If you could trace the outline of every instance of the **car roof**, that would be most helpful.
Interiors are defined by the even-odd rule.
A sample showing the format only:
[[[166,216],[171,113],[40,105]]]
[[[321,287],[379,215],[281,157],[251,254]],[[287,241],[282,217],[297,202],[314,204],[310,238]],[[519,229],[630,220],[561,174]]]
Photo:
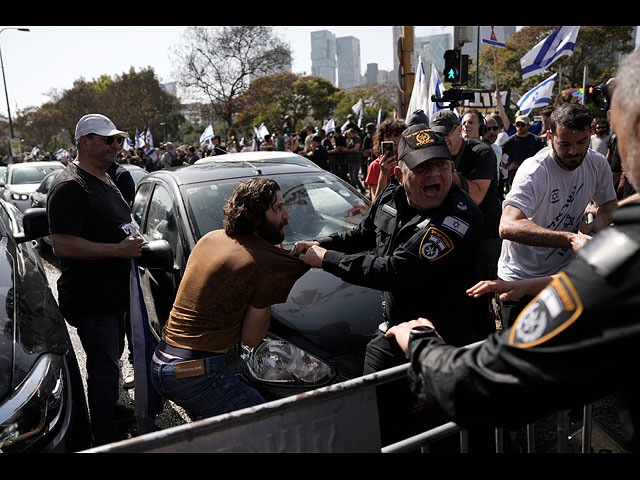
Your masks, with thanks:
[[[301,165],[282,162],[264,163],[253,163],[246,161],[225,161],[221,159],[215,162],[208,162],[154,171],[144,178],[150,179],[156,177],[170,176],[179,185],[183,185],[195,183],[238,178],[248,178],[252,177],[299,173],[314,173],[323,172],[330,175],[330,173],[318,168],[316,169]]]
[[[7,169],[24,168],[39,166],[59,166],[64,169],[65,165],[61,162],[57,161],[34,161],[32,162],[26,162],[14,164],[9,164]]]
[[[309,167],[320,168],[307,158],[292,152],[280,151],[250,151],[248,152],[242,152],[230,153],[201,158],[194,163],[198,164],[221,161],[240,161],[258,163],[272,162],[283,163],[293,163],[301,165],[308,165]]]

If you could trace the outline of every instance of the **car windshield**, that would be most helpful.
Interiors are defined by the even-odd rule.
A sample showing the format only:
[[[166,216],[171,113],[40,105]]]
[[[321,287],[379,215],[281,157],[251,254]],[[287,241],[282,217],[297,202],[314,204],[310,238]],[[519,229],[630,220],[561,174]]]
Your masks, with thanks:
[[[59,170],[63,168],[63,166],[50,166],[35,165],[23,168],[17,168],[12,171],[10,181],[11,184],[37,184],[41,183],[45,176],[49,173],[55,170]]]
[[[328,172],[314,172],[304,174],[272,176],[281,188],[287,209],[291,217],[285,229],[286,237],[282,247],[290,249],[296,241],[310,240],[350,229],[361,222],[368,212],[370,207],[364,198]],[[222,228],[223,208],[227,200],[231,196],[238,179],[186,187],[186,202],[197,239],[210,231]]]

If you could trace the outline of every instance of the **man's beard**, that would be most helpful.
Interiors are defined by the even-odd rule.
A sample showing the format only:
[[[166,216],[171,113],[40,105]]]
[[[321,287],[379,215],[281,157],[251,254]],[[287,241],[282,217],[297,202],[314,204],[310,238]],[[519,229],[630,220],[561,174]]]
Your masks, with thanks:
[[[262,225],[258,228],[257,233],[260,237],[271,244],[276,245],[281,244],[285,237],[284,228],[288,222],[284,221],[277,225],[270,223],[265,221]]]
[[[576,155],[572,156],[567,159],[567,157],[561,157],[558,153],[552,144],[552,149],[554,158],[559,165],[566,170],[572,171],[579,167],[582,163],[585,157],[586,157],[587,151],[581,155]]]

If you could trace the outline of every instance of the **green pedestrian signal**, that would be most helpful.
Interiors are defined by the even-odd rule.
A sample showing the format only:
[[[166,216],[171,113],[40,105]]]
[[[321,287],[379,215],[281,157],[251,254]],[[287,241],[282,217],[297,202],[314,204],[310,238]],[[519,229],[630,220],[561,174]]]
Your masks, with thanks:
[[[460,83],[460,56],[458,50],[447,50],[444,54],[445,65],[444,72],[444,76],[445,82],[456,83]]]

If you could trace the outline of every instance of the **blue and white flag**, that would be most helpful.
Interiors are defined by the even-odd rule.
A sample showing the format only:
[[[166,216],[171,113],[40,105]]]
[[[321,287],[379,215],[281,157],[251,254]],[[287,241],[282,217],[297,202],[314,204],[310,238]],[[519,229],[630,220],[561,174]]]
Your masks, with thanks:
[[[125,137],[122,147],[122,149],[126,151],[130,150],[132,145],[131,140],[129,137]]]
[[[529,91],[521,97],[517,104],[522,115],[528,115],[532,109],[546,106],[551,103],[553,89],[557,74],[553,74],[553,75]]]
[[[561,26],[540,42],[520,60],[522,71],[522,78],[524,79],[544,72],[546,68],[562,56],[571,56],[575,47],[575,43],[579,32],[580,26]]]
[[[261,141],[267,136],[265,135],[269,135],[269,131],[267,127],[262,123],[259,128],[258,131],[259,137]]]
[[[151,148],[155,147],[154,146],[153,139],[150,129],[148,127],[145,135],[145,142],[148,143]]]
[[[323,127],[324,131],[325,129],[326,134],[329,134],[331,132],[335,131],[335,122],[333,118],[332,118],[328,121],[327,121]]]
[[[429,93],[427,80],[421,56],[420,56],[416,70],[413,88],[407,111],[407,117],[418,110],[421,110],[429,116]]]
[[[211,122],[205,129],[201,135],[199,141],[201,146],[205,144],[213,138],[214,134],[214,133]]]
[[[260,147],[261,140],[259,132],[257,127],[254,126],[253,129],[254,134],[253,137],[253,146],[252,150],[255,151],[259,151]]]
[[[490,45],[503,48],[507,48],[505,44],[506,40],[505,34],[503,26],[480,26],[480,34],[481,42]]]
[[[68,157],[69,154],[68,153],[64,148],[61,148],[55,153],[56,159],[60,160],[60,159]]]
[[[442,98],[445,89],[441,80],[438,72],[435,65],[431,64],[431,73],[430,77],[428,98],[427,109],[423,111],[425,111],[430,120],[435,113],[441,109],[438,105],[438,103],[433,101],[432,98],[434,95],[437,98]]]
[[[357,122],[358,127],[361,127],[362,122],[363,118],[364,107],[363,100],[361,99],[353,106],[352,107],[352,111],[358,115],[358,124]]]
[[[140,284],[138,259],[131,259],[129,290],[130,294],[130,318],[133,353],[135,392],[135,413],[137,421],[138,431],[142,434],[151,432],[155,430],[154,423],[156,417],[163,409],[163,400],[151,382],[150,371],[150,364],[154,350],[148,319],[147,311]],[[133,237],[140,236],[137,224],[133,222],[121,226],[124,232]]]

